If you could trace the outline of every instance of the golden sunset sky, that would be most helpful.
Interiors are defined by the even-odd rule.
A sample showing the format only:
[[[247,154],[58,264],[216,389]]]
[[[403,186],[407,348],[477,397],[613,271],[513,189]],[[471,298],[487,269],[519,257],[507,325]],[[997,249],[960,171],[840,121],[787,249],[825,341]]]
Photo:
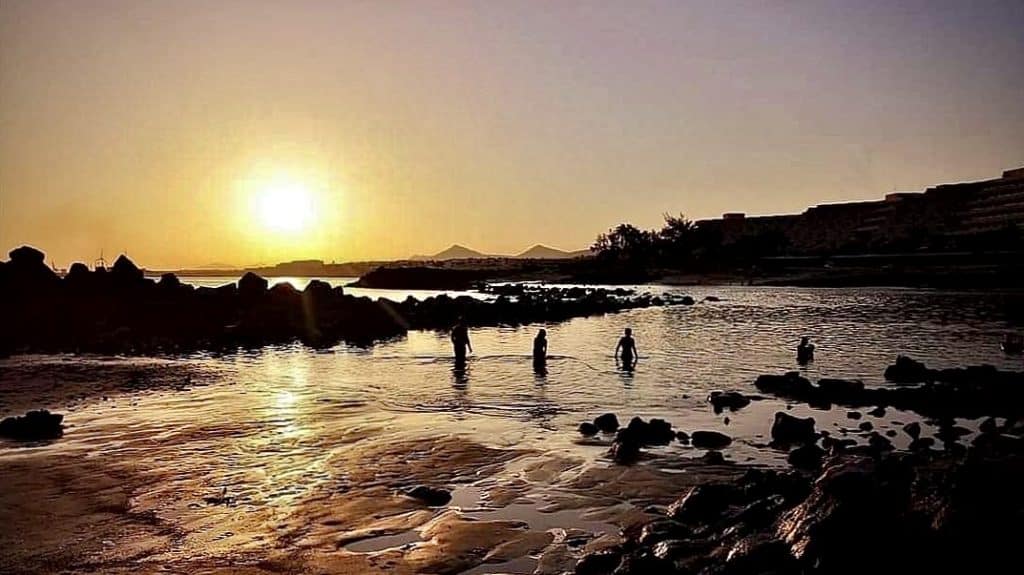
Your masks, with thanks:
[[[1024,3],[1011,1],[511,2],[178,0],[174,1],[4,0],[0,3],[0,250],[29,242],[61,265],[125,251],[151,269],[221,263],[245,265],[303,258],[345,261],[429,254],[457,242],[485,252],[516,252],[538,242],[569,250],[587,247],[598,232],[623,221],[653,228],[664,211],[708,218],[726,211],[780,214],[824,202],[872,198],[942,182],[988,178],[1024,162]]]

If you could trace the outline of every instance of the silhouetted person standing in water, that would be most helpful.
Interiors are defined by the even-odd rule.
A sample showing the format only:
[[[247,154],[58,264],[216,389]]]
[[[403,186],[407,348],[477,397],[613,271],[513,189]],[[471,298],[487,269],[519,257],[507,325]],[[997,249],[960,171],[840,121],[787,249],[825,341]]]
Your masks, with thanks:
[[[467,328],[461,318],[453,328],[450,337],[453,345],[455,358],[456,363],[463,363],[466,361],[467,349],[471,354],[472,350]]]
[[[547,346],[546,331],[545,329],[540,329],[533,343],[533,363],[535,368],[543,368],[546,363]]]
[[[632,336],[632,332],[631,328],[625,328],[624,335],[618,342],[615,352],[616,360],[619,360],[621,350],[621,360],[624,369],[633,369],[637,363],[638,357],[635,341]]]
[[[810,342],[810,338],[806,336],[802,337],[797,349],[797,362],[803,365],[813,361],[814,357],[815,345]]]

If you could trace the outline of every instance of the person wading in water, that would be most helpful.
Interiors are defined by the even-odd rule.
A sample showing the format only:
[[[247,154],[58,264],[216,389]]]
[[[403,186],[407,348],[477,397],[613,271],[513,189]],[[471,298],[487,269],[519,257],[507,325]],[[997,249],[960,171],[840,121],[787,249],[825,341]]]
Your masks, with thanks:
[[[547,347],[546,330],[544,329],[540,329],[533,343],[533,363],[535,370],[539,371],[543,370],[546,364]]]
[[[632,336],[632,332],[631,328],[625,328],[624,335],[619,341],[615,351],[615,355],[617,362],[621,356],[623,369],[630,370],[634,369],[638,360],[638,356],[635,341]]]
[[[461,318],[460,318],[456,325],[452,328],[450,338],[453,345],[455,360],[457,364],[465,363],[466,360],[467,350],[472,354],[472,346],[469,337],[467,328]]]

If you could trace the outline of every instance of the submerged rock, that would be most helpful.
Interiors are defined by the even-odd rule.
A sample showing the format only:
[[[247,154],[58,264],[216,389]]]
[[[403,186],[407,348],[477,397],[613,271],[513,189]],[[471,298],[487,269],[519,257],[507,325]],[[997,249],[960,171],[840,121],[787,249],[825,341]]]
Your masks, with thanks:
[[[704,462],[709,465],[722,465],[726,463],[725,455],[720,451],[714,450],[708,450],[701,458]]]
[[[608,433],[613,433],[618,430],[619,426],[618,420],[615,414],[611,413],[606,413],[594,419],[593,423],[601,432]]]
[[[885,451],[892,450],[893,448],[892,442],[886,437],[874,431],[868,438],[868,445],[872,448],[878,451]]]
[[[423,485],[419,485],[407,491],[406,495],[412,498],[419,500],[432,507],[445,505],[450,502],[452,498],[451,493],[447,490]]]
[[[732,438],[725,434],[714,431],[707,431],[701,430],[692,432],[690,439],[690,443],[695,447],[703,449],[721,449],[731,444]]]
[[[755,387],[761,392],[797,398],[809,398],[814,396],[817,389],[807,379],[800,376],[798,372],[789,372],[783,375],[761,375],[755,381]]]
[[[771,429],[771,434],[774,441],[785,444],[804,443],[814,442],[817,438],[817,434],[815,430],[815,420],[812,418],[797,418],[782,412],[776,412],[774,422]]]
[[[823,392],[831,397],[838,399],[844,397],[852,397],[863,391],[865,388],[863,381],[824,378],[818,381],[818,388]]]
[[[898,383],[922,383],[928,381],[931,376],[930,370],[922,363],[914,360],[906,356],[898,355],[894,364],[889,366],[884,372],[884,376],[887,380]]]
[[[982,421],[979,425],[979,430],[983,433],[995,433],[998,429],[996,420],[992,417],[988,417]]]
[[[786,460],[794,467],[805,469],[813,469],[819,467],[825,455],[824,450],[814,444],[806,444],[791,451]]]
[[[928,437],[922,437],[920,438],[916,438],[908,445],[908,449],[912,451],[917,451],[922,450],[929,449],[935,445],[935,439]]]
[[[903,426],[903,431],[913,439],[915,440],[919,438],[921,433],[921,427],[920,423],[916,422],[912,422]]]
[[[63,434],[63,415],[51,413],[47,409],[28,411],[25,415],[5,418],[0,423],[0,437],[4,437],[17,440],[44,440],[60,438]]]
[[[626,465],[633,463],[639,458],[641,443],[635,432],[627,428],[619,430],[609,453],[612,458],[616,463]]]
[[[720,413],[725,409],[736,411],[750,404],[751,400],[739,392],[731,391],[727,392],[719,391],[712,391],[708,397],[708,400],[712,405],[716,413]]]
[[[584,422],[579,425],[578,430],[581,434],[588,437],[596,435],[599,431],[596,425],[592,423],[588,422]]]

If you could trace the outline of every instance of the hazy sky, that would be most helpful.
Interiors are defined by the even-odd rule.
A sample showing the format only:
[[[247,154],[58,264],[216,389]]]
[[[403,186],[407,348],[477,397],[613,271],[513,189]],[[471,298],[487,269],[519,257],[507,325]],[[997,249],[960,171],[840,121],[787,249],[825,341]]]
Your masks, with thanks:
[[[601,2],[535,1],[184,1],[0,0],[0,250],[31,242],[62,265],[124,250],[146,267],[265,262],[307,257],[341,260],[401,257],[439,250],[456,241],[489,252],[515,252],[538,242],[568,249],[586,247],[597,233],[623,220],[653,228],[663,212],[683,212],[699,219],[731,211],[762,213],[797,212],[814,203],[867,198],[942,182],[988,178],[1024,161],[1024,1],[880,0]],[[295,189],[311,213],[295,215],[281,197]],[[277,210],[302,225],[273,226]]]

